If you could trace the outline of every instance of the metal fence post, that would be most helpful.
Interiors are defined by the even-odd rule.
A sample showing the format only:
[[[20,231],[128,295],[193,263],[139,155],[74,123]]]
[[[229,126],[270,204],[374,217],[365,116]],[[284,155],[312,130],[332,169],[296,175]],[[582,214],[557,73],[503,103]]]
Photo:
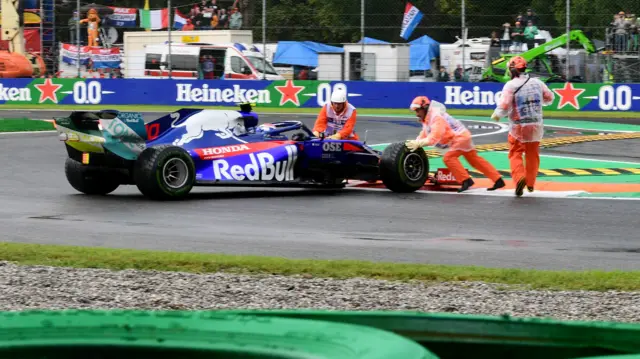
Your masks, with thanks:
[[[262,26],[263,58],[263,80],[266,80],[266,53],[267,55],[266,44],[266,0],[262,0]]]
[[[566,49],[567,52],[565,60],[565,72],[566,80],[569,80],[570,60],[569,51],[570,53],[570,40],[571,42],[570,31],[571,28],[570,23],[570,0],[566,0],[566,32],[567,36]]]
[[[80,65],[81,56],[80,45],[80,22],[79,24],[80,16],[80,0],[77,0],[76,4],[78,16],[78,18],[76,21],[76,42],[78,59],[77,60],[77,76],[79,79],[81,74]]]
[[[168,70],[169,79],[173,78],[172,77],[172,65],[171,60],[172,54],[171,50],[172,46],[171,29],[172,29],[171,14],[172,10],[171,5],[171,0],[167,1],[168,12],[167,17],[168,15],[168,39],[169,43],[168,50],[168,60],[167,58],[168,66]]]
[[[365,60],[365,0],[361,0],[361,52],[360,73],[361,79],[364,80]]]
[[[462,68],[463,74],[466,73],[466,63],[465,65],[466,59],[466,29],[465,22],[466,24],[465,13],[465,0],[462,0],[461,11],[461,25],[462,47]]]

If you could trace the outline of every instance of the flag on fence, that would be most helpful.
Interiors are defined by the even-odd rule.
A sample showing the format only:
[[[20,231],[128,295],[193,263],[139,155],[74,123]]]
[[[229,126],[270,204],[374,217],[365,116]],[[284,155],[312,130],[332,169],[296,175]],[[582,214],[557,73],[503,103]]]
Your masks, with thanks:
[[[121,60],[120,48],[116,47],[109,48],[91,48],[91,54],[92,66],[94,69],[107,68],[120,68]]]
[[[160,10],[149,10],[139,9],[140,15],[140,25],[142,28],[155,30],[156,29],[161,29],[169,27],[169,8],[165,8]]]
[[[409,2],[406,5],[401,29],[400,36],[406,40],[409,38],[414,30],[423,18],[423,13]]]
[[[119,68],[121,63],[121,55],[119,47],[105,48],[93,48],[86,46],[80,47],[80,52],[78,52],[78,47],[63,42],[61,52],[63,62],[73,65],[77,64],[79,57],[81,65],[87,65],[90,59],[91,60],[93,69],[104,68]]]
[[[108,7],[113,10],[113,14],[108,15],[106,19],[105,23],[114,27],[136,27],[137,13],[137,8]]]
[[[175,9],[174,18],[173,28],[176,29],[180,30],[181,29],[185,26],[187,21],[187,17],[182,14],[178,9]]]
[[[74,45],[68,44],[63,43],[61,49],[62,61],[69,64],[73,65],[77,64],[79,57],[81,65],[86,65],[90,58],[89,46],[84,46],[80,47],[80,51],[78,51],[78,47]]]

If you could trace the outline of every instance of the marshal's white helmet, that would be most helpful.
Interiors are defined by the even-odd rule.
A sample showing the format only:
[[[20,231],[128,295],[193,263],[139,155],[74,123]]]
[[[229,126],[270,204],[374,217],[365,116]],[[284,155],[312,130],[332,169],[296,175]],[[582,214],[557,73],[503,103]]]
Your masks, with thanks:
[[[347,102],[347,94],[345,90],[341,89],[335,89],[332,94],[331,97],[331,102],[334,103],[343,103]]]

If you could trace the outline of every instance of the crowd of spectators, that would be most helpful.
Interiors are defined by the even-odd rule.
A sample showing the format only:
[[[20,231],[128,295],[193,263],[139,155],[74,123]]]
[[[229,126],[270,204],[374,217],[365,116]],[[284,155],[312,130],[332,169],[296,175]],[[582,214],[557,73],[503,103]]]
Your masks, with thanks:
[[[237,30],[242,28],[243,22],[243,18],[242,14],[237,7],[230,7],[226,9],[218,5],[216,0],[201,0],[201,2],[194,5],[188,13],[187,25],[182,28],[183,31],[194,30],[209,30],[224,29]]]
[[[607,34],[608,40],[608,49],[614,52],[620,53],[631,52],[637,52],[640,50],[639,45],[639,37],[640,19],[634,14],[627,14],[621,10],[618,14],[614,15],[613,20],[610,22]]]
[[[526,15],[519,13],[514,22],[513,27],[510,22],[503,23],[501,34],[494,30],[491,35],[491,47],[495,48],[499,47],[502,53],[518,53],[525,50],[522,45],[525,44],[527,45],[526,49],[531,49],[535,47],[536,41],[535,37],[539,34],[539,19],[532,9],[527,9]]]

